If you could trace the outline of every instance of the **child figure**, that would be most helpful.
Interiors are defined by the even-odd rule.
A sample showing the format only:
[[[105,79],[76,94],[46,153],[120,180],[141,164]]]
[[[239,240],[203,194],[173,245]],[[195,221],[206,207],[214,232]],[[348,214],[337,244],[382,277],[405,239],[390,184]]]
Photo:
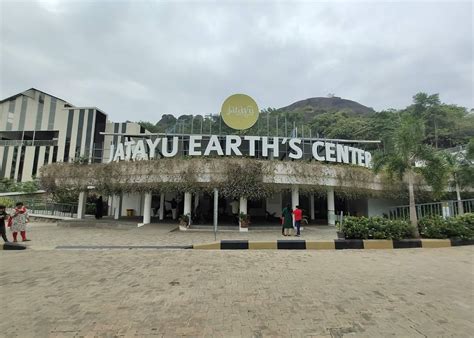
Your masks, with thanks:
[[[1,236],[3,239],[5,243],[7,243],[9,242],[7,237],[6,234],[5,224],[5,220],[8,219],[8,215],[5,210],[6,209],[5,206],[1,205],[0,206],[0,230]]]

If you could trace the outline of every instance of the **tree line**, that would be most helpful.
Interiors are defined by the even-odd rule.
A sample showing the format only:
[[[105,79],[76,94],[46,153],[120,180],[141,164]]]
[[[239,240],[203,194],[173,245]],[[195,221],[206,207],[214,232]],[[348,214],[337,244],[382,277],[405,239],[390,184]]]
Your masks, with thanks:
[[[449,148],[467,144],[474,135],[474,113],[463,107],[453,104],[441,103],[438,94],[417,93],[413,98],[413,102],[408,107],[398,110],[390,109],[372,113],[361,114],[355,113],[349,109],[320,109],[312,107],[304,107],[294,110],[267,108],[262,110],[258,122],[250,129],[238,132],[239,134],[252,135],[288,136],[295,135],[295,129],[299,137],[315,137],[339,139],[370,140],[380,140],[388,142],[394,130],[400,126],[402,116],[408,114],[421,120],[424,126],[424,134],[423,143],[431,145],[436,149]],[[192,133],[215,134],[233,134],[237,132],[227,127],[218,114],[205,116],[199,115],[182,115],[177,118],[170,114],[164,116],[157,123],[141,121],[138,123],[151,132],[158,133]]]

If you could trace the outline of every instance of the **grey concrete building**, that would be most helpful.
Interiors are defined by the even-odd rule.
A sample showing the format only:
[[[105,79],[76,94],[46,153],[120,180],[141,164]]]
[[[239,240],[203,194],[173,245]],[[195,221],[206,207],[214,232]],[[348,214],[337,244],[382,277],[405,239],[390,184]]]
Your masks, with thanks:
[[[39,168],[46,164],[57,162],[68,162],[80,159],[90,162],[103,162],[104,149],[108,148],[107,144],[121,142],[116,138],[124,136],[104,136],[102,132],[129,132],[135,134],[146,131],[136,123],[114,123],[107,120],[107,114],[95,107],[77,107],[67,101],[34,88],[25,91],[1,100],[0,105],[0,178],[8,178],[19,182],[30,181],[37,175]]]

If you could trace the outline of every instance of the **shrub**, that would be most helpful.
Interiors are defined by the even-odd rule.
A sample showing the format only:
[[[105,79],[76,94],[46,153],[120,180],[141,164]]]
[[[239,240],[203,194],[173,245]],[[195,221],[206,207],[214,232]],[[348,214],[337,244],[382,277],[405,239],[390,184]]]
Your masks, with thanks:
[[[474,213],[465,213],[465,214],[455,217],[455,218],[458,222],[462,224],[468,228],[472,230],[474,230]]]
[[[439,238],[437,239],[448,238],[444,233],[443,229],[446,223],[442,217],[438,216],[431,216],[429,217],[424,217],[418,221],[418,225],[420,236],[424,238]]]
[[[12,199],[5,197],[0,197],[0,205],[2,205],[6,207],[6,208],[10,208],[14,206],[15,205],[15,201]]]
[[[0,180],[0,192],[35,192],[40,189],[39,188],[38,181],[34,180],[35,181],[21,182],[17,182],[13,180],[6,178],[4,178]]]
[[[346,217],[343,222],[342,230],[347,239],[394,239],[413,238],[414,234],[414,228],[408,221],[402,220],[391,220],[379,217]]]
[[[420,235],[425,238],[431,238],[442,239],[451,238],[470,239],[474,239],[474,213],[467,213],[463,215],[445,219],[439,216],[434,216],[421,219],[418,224]]]
[[[184,224],[182,225],[187,225],[189,224],[190,216],[189,214],[184,214],[180,215],[178,219],[180,223]]]

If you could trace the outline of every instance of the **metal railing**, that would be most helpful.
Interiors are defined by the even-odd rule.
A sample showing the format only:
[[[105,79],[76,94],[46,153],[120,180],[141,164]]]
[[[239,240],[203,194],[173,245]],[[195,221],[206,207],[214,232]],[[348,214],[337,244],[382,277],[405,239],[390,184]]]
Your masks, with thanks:
[[[35,214],[52,216],[69,217],[75,217],[77,214],[77,204],[62,203],[58,203],[47,201],[39,201],[33,200],[31,201],[24,201],[25,205],[29,211],[30,214]]]
[[[47,216],[69,217],[73,218],[77,216],[78,205],[74,203],[58,203],[50,201],[47,201],[36,199],[22,201],[30,214],[44,215]],[[95,210],[95,204],[86,204],[86,210],[91,209]]]
[[[454,200],[439,202],[430,203],[416,204],[415,206],[418,220],[420,218],[432,216],[451,217],[456,216],[460,214],[459,206],[458,205],[458,201]],[[404,205],[402,206],[394,206],[389,209],[389,219],[409,219],[410,214],[409,209],[409,205]],[[470,213],[474,211],[474,199],[467,199],[465,200],[461,200],[463,208],[463,213]]]

